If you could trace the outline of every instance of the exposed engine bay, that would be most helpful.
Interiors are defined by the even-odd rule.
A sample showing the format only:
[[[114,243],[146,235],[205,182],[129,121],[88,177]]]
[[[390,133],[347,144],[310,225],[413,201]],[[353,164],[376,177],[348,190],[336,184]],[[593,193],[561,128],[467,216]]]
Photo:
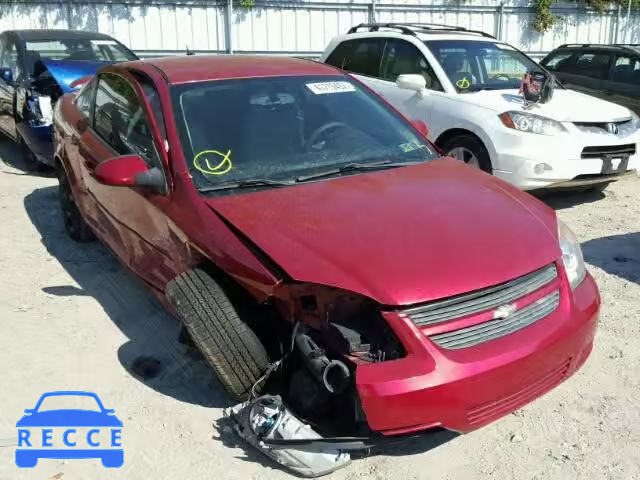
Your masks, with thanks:
[[[289,309],[279,313],[293,323],[290,342],[282,356],[282,362],[264,385],[263,392],[281,395],[287,406],[297,415],[315,427],[320,433],[328,435],[370,434],[355,387],[356,367],[361,364],[379,363],[403,357],[406,353],[382,315],[378,304],[362,296],[325,286],[302,284],[286,286],[290,301],[280,303]]]
[[[18,94],[17,102],[18,112],[20,113],[22,120],[32,126],[49,125],[52,123],[53,111],[53,107],[57,101],[64,93],[63,89],[58,82],[47,66],[44,61],[36,61],[34,68],[33,73],[28,80],[25,80],[25,86],[23,95]]]
[[[403,357],[406,353],[381,314],[380,307],[370,300],[359,295],[319,285],[296,284],[285,286],[273,303],[280,315],[294,326],[286,331],[287,340],[281,345],[279,358],[256,384],[248,401],[235,406],[227,412],[233,420],[236,433],[251,445],[284,466],[303,476],[316,477],[345,466],[349,461],[348,451],[365,449],[379,436],[368,428],[355,386],[357,365],[384,362]]]

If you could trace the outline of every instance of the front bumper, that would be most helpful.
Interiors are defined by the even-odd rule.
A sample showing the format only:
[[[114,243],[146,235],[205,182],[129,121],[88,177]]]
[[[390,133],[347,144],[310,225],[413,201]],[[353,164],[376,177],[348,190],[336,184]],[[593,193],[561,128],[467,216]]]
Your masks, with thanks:
[[[640,156],[639,152],[640,132],[635,132],[629,135],[591,134],[582,132],[571,124],[564,124],[570,133],[554,136],[548,136],[519,132],[502,126],[492,139],[494,152],[491,156],[494,174],[498,177],[524,190],[528,190],[552,187],[589,185],[614,181],[621,176],[630,172],[640,170]],[[584,147],[636,144],[636,154],[629,157],[626,171],[620,171],[607,176],[602,173],[605,158],[580,158]]]
[[[545,318],[519,331],[474,347],[457,350],[441,349],[431,342],[411,320],[397,313],[385,313],[387,320],[407,349],[407,357],[398,360],[359,366],[356,371],[356,384],[363,410],[370,428],[386,435],[402,434],[438,427],[460,432],[467,432],[483,426],[523,406],[554,387],[570,376],[584,363],[592,348],[600,304],[599,292],[593,278],[589,274],[572,294],[568,286],[562,287],[561,300],[558,309]]]

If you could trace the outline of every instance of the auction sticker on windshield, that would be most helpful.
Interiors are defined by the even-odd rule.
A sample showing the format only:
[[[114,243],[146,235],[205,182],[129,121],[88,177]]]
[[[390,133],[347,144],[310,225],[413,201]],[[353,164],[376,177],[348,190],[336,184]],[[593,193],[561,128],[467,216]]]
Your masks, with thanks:
[[[347,82],[339,81],[333,82],[307,83],[306,85],[313,93],[318,95],[323,94],[341,93],[348,92],[352,92],[356,91],[355,87],[351,83]]]

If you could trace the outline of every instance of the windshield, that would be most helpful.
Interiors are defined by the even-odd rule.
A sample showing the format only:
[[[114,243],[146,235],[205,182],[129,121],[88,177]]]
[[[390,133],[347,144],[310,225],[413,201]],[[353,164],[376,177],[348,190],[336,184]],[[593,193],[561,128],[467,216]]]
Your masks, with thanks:
[[[509,45],[487,41],[453,40],[444,40],[440,41],[425,41],[427,46],[439,62],[451,82],[460,93],[484,90],[511,89],[519,88],[524,74],[530,69],[541,69],[536,63]]]
[[[438,156],[431,146],[397,114],[375,97],[344,76],[295,76],[228,80],[186,84],[173,87],[173,100],[184,153],[196,187],[204,189],[224,183],[255,180],[300,181],[306,176],[311,177],[328,169],[355,163],[362,164],[381,162],[408,163],[430,160]]]
[[[118,62],[131,60],[135,60],[137,57],[125,47],[113,39],[86,39],[54,39],[31,41],[26,42],[27,57],[34,63],[39,59],[68,60],[92,61],[97,62],[103,61]]]

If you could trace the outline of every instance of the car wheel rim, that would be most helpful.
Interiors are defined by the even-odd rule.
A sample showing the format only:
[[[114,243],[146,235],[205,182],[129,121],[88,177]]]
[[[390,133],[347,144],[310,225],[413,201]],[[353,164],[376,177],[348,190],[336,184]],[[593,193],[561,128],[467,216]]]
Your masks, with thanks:
[[[478,168],[480,168],[480,164],[478,159],[474,153],[470,150],[464,147],[455,147],[447,153],[454,158],[458,159],[471,166]]]

